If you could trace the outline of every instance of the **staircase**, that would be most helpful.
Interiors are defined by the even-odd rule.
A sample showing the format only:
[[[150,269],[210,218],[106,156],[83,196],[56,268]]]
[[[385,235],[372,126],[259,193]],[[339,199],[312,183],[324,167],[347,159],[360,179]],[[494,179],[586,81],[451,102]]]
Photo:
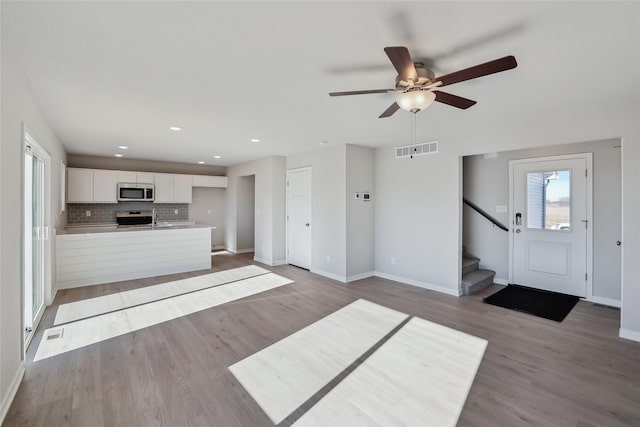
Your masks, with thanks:
[[[464,295],[470,295],[484,288],[493,283],[495,271],[479,269],[479,265],[480,259],[466,253],[466,248],[463,248],[462,271],[462,277],[461,286]]]

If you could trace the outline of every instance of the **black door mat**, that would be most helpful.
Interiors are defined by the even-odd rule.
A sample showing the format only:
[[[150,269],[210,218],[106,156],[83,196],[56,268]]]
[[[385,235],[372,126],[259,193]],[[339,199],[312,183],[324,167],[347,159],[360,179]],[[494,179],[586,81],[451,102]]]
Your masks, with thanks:
[[[487,297],[482,300],[486,303],[530,314],[559,322],[563,320],[578,302],[580,297],[535,289],[523,286],[510,284],[505,288]]]

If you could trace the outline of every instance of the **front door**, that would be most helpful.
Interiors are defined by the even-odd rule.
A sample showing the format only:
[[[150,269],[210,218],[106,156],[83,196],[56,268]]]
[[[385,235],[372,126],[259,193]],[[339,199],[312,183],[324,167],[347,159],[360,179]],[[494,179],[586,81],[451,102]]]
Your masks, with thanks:
[[[287,263],[307,269],[311,269],[311,193],[312,189],[311,182],[311,168],[287,170]]]
[[[511,283],[567,294],[586,297],[589,261],[587,255],[590,240],[591,192],[591,154],[577,155],[538,159],[515,160],[510,162],[511,176],[511,272]]]

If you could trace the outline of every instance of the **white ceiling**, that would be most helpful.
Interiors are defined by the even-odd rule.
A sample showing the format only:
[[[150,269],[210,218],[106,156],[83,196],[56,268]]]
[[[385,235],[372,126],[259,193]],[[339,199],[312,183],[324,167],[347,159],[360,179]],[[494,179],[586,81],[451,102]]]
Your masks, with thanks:
[[[350,143],[366,146],[404,145],[410,142],[410,113],[400,111],[388,119],[377,118],[395,99],[393,94],[330,98],[328,91],[393,88],[395,72],[383,51],[384,46],[406,45],[415,57],[435,57],[439,75],[511,54],[519,60],[517,69],[448,87],[446,91],[479,101],[466,112],[438,103],[418,114],[418,140],[439,139],[495,121],[517,120],[526,117],[543,122],[545,116],[589,102],[620,106],[640,100],[639,70],[640,4],[632,2],[279,2],[2,2],[2,48],[8,48],[27,75],[42,110],[69,153],[111,157],[119,145],[128,145],[127,157],[153,160],[230,165],[270,155],[285,155],[319,149],[323,139],[331,145]],[[174,123],[185,129],[178,133],[167,130]],[[250,143],[255,136],[263,142]]]

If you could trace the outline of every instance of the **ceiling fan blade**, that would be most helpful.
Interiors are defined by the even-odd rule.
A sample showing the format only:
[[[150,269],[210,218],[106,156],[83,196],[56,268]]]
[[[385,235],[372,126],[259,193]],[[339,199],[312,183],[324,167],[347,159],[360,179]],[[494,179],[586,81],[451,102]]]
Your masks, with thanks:
[[[439,102],[455,107],[462,109],[466,109],[476,104],[476,101],[465,98],[455,95],[440,91],[432,91],[436,96],[435,101]]]
[[[440,81],[442,84],[439,86],[444,86],[496,73],[515,68],[518,65],[514,56],[507,56],[502,58],[454,72],[434,79],[434,82]]]
[[[384,118],[389,117],[401,108],[399,106],[395,101],[390,107],[381,114],[378,118]]]
[[[401,79],[408,82],[410,80],[417,82],[418,80],[418,75],[411,57],[407,48],[400,46],[395,47],[385,47],[384,50],[398,73]]]
[[[358,95],[367,94],[386,93],[395,91],[395,89],[380,89],[378,90],[365,90],[355,91],[337,92],[333,92],[329,93],[329,96],[339,96]]]

